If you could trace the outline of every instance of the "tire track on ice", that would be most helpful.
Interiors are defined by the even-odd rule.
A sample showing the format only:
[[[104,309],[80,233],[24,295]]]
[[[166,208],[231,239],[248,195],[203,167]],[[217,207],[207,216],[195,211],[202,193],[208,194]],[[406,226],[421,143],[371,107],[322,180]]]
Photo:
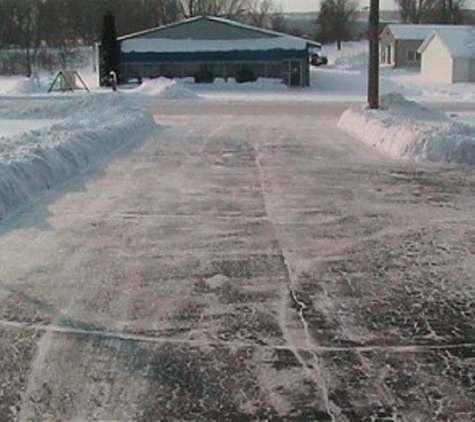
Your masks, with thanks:
[[[265,212],[272,227],[277,241],[282,254],[288,282],[287,288],[283,291],[281,305],[281,314],[279,323],[289,348],[302,366],[321,394],[325,411],[332,422],[337,422],[329,398],[329,392],[324,377],[320,361],[314,349],[314,344],[309,331],[309,326],[304,314],[307,306],[303,301],[299,299],[298,293],[297,282],[298,276],[292,268],[288,252],[286,252],[282,242],[282,235],[276,222],[278,219],[270,201],[266,189],[266,179],[258,148],[255,145],[249,144],[255,150],[255,162],[259,175],[259,182],[261,193],[264,203]],[[289,295],[292,302],[297,309],[298,316],[304,335],[304,339],[305,347],[312,357],[310,366],[302,355],[300,349],[293,338],[287,326],[287,319],[288,303]]]
[[[99,337],[127,341],[162,344],[184,344],[192,346],[208,346],[234,348],[232,347],[251,348],[273,351],[274,350],[292,350],[286,345],[274,344],[264,344],[241,341],[228,341],[220,340],[212,341],[174,338],[162,336],[153,336],[124,331],[112,331],[102,327],[88,328],[78,328],[66,325],[57,325],[51,324],[47,325],[7,320],[0,320],[0,327],[12,328],[22,330],[46,332],[50,332],[58,334]],[[347,346],[314,346],[310,349],[307,348],[297,347],[298,352],[318,352],[322,353],[329,352],[343,353],[352,352],[366,353],[381,352],[403,354],[426,353],[430,351],[441,351],[467,349],[475,349],[475,343],[470,342],[466,343],[432,344],[387,345]],[[78,321],[73,321],[66,319],[65,321],[73,322],[79,325],[87,325]]]

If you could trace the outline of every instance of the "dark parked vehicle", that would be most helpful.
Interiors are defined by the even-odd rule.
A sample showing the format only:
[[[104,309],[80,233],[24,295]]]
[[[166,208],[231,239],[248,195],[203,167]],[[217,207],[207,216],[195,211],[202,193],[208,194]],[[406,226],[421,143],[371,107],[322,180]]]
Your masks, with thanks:
[[[316,52],[316,53],[311,54],[310,59],[310,63],[314,66],[326,65],[328,63],[328,59],[326,55],[325,55],[320,52]]]

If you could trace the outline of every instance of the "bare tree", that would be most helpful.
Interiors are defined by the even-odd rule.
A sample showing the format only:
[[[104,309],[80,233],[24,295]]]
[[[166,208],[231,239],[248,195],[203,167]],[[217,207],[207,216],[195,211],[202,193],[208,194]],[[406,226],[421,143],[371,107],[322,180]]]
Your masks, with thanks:
[[[250,7],[249,12],[251,23],[256,26],[266,28],[271,28],[273,25],[273,19],[274,15],[278,11],[273,0],[252,0],[249,6]]]
[[[396,0],[398,8],[400,18],[403,23],[415,23],[416,19],[415,17],[416,13],[415,11],[416,7],[416,1],[412,0]],[[417,3],[420,5],[422,2],[422,0],[418,0]]]
[[[428,16],[428,20],[433,23],[450,24],[459,24],[464,23],[465,20],[464,9],[466,5],[466,0],[433,0],[432,3],[433,3]]]
[[[182,14],[188,18],[196,16],[205,15],[219,16],[227,18],[236,18],[245,14],[250,10],[251,0],[178,0],[181,8]]]
[[[356,0],[323,0],[321,3],[318,21],[321,27],[321,35],[323,39],[330,41],[334,41],[337,43],[337,47],[340,51],[342,41],[346,40],[351,38],[357,15],[358,6]]]
[[[35,0],[5,0],[4,5],[7,11],[9,19],[7,21],[12,35],[16,45],[24,50],[25,54],[25,75],[30,76],[32,72],[32,63],[36,52],[40,44],[40,35],[38,29],[38,15],[40,3]]]
[[[279,4],[274,6],[274,11],[275,12],[271,13],[270,20],[270,28],[273,30],[281,32],[288,32],[288,23],[284,15],[282,4]]]
[[[466,0],[396,0],[396,1],[401,19],[404,23],[429,23],[452,24],[456,24],[463,23],[465,19],[464,12],[464,8],[466,5]]]
[[[151,6],[155,13],[154,21],[155,21],[154,25],[162,25],[172,23],[178,21],[181,17],[181,11],[180,6],[177,0],[151,0]]]

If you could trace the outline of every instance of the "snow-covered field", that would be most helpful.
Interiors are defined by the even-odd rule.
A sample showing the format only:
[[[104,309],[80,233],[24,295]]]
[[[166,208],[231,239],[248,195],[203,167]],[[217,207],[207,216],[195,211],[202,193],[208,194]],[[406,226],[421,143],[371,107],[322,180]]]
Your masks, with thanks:
[[[0,77],[0,184],[0,217],[38,192],[63,182],[100,156],[136,140],[146,138],[156,126],[151,115],[134,105],[135,101],[144,99],[186,101],[293,101],[354,101],[365,104],[368,54],[366,42],[344,44],[340,52],[333,45],[323,48],[329,59],[329,65],[311,69],[311,84],[309,88],[290,89],[277,80],[260,80],[255,83],[238,84],[233,81],[218,80],[213,84],[194,84],[192,80],[172,81],[162,78],[144,81],[141,86],[131,85],[122,87],[118,95],[97,85],[97,76],[90,63],[79,71],[92,93],[81,91],[73,93],[47,92],[54,78],[54,74],[40,74],[35,80],[22,77]],[[340,122],[340,127],[349,131],[357,137],[393,155],[425,159],[475,163],[475,129],[469,123],[475,115],[470,112],[444,114],[420,108],[416,104],[391,94],[388,98],[399,100],[384,102],[384,110],[370,112],[361,107],[346,112]],[[381,73],[381,93],[397,93],[412,101],[457,103],[462,102],[475,103],[475,84],[435,85],[423,81],[418,73],[382,68]]]

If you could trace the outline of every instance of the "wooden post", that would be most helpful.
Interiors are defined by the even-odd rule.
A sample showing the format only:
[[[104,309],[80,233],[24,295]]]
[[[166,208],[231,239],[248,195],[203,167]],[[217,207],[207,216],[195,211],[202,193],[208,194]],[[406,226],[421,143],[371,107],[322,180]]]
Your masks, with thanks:
[[[368,103],[370,109],[379,109],[379,0],[371,0],[370,4],[369,27],[369,59],[368,82]]]

